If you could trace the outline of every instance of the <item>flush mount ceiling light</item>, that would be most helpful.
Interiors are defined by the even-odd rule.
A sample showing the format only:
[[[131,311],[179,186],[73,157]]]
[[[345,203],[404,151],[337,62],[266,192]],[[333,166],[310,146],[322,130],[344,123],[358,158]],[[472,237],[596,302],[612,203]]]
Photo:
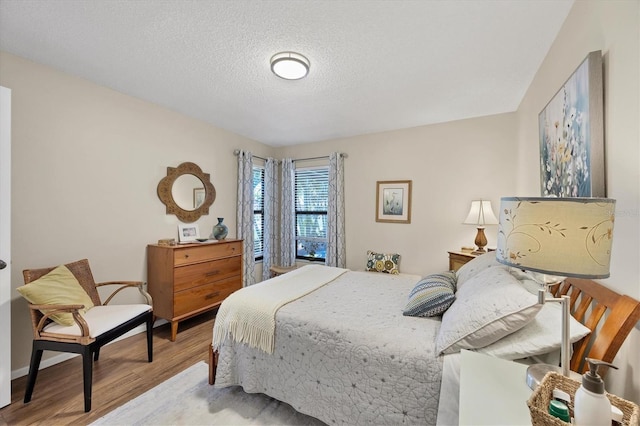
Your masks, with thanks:
[[[302,55],[294,52],[283,52],[273,55],[270,61],[272,70],[274,74],[281,78],[289,80],[295,80],[303,78],[307,75],[309,71],[310,63],[308,59]]]

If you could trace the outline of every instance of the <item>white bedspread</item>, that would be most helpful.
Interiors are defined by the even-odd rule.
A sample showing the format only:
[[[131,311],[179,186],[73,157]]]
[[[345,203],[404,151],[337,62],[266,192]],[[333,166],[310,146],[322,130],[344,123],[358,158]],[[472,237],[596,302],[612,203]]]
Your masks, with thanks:
[[[273,353],[276,326],[275,317],[277,310],[286,304],[306,295],[331,281],[348,271],[346,269],[316,265],[308,265],[268,281],[267,285],[263,282],[233,293],[222,304],[216,316],[213,340],[213,346],[216,351],[228,336],[238,342],[245,343],[252,347],[260,349],[268,353]]]
[[[239,385],[248,393],[263,393],[290,404],[298,411],[315,417],[331,425],[349,424],[386,425],[434,425],[436,421],[443,359],[435,354],[435,340],[440,324],[440,319],[408,317],[401,315],[407,296],[420,277],[366,272],[347,272],[328,284],[302,298],[283,306],[276,315],[275,349],[272,355],[227,338],[220,348],[215,387]]]

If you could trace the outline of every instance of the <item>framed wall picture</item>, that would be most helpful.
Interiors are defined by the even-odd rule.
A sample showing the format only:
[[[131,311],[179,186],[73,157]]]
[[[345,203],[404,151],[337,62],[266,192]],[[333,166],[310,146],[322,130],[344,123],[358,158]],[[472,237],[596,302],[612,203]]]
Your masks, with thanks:
[[[541,196],[570,197],[606,197],[604,154],[603,87],[602,56],[601,51],[594,51],[589,54],[540,113],[538,119],[539,125]]]
[[[196,242],[200,237],[198,224],[178,224],[179,238],[179,242],[181,243]]]
[[[401,180],[397,181],[377,181],[376,204],[376,222],[405,223],[410,223],[411,219],[411,198],[412,180]]]
[[[201,187],[203,188],[193,188],[193,208],[196,209],[200,207],[203,203],[205,199],[206,195],[205,188]]]

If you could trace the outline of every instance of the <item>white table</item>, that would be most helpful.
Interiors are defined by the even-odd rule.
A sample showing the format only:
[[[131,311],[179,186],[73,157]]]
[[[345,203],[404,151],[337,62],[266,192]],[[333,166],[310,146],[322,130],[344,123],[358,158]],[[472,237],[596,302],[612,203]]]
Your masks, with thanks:
[[[460,364],[460,380],[459,425],[531,425],[530,412],[526,403],[532,392],[526,383],[526,375],[527,365],[492,357],[472,351],[462,350]]]

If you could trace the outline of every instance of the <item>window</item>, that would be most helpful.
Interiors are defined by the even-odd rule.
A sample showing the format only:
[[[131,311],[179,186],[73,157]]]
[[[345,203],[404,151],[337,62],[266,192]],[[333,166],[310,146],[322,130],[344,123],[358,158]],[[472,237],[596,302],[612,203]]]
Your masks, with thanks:
[[[328,167],[315,167],[313,168],[303,168],[295,170],[295,200],[296,258],[314,261],[324,261],[326,256],[327,238],[328,181]]]
[[[264,234],[263,236],[264,225],[264,167],[253,165],[253,194],[254,222],[253,226],[254,232],[254,254],[255,260],[263,260]]]

